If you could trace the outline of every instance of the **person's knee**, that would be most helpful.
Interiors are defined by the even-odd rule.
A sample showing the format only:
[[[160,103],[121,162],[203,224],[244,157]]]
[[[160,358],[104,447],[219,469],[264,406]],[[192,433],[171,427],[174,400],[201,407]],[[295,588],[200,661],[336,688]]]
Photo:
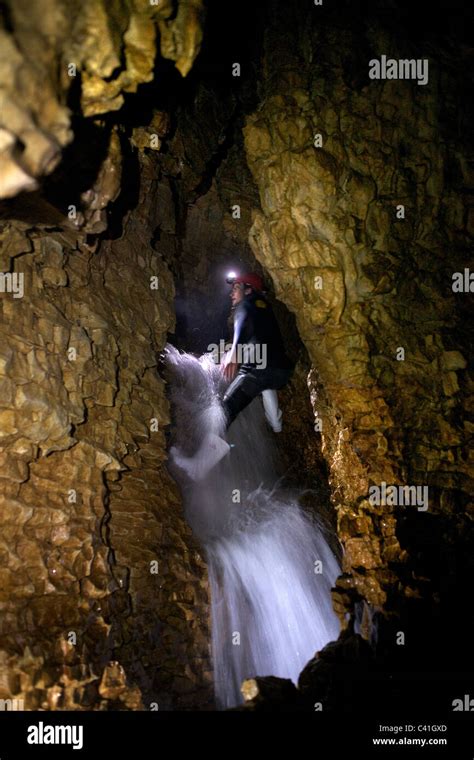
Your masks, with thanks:
[[[238,377],[229,387],[223,397],[223,406],[227,421],[227,429],[240,412],[249,405],[254,398],[258,395],[259,390],[248,374]]]
[[[227,420],[227,429],[237,416],[253,399],[240,389],[232,394],[224,398],[223,403],[224,410]]]

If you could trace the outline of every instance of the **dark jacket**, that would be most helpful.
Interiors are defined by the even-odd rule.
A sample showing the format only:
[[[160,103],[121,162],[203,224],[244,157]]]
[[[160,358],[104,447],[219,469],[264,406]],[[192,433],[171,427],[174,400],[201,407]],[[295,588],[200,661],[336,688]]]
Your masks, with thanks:
[[[249,351],[249,359],[243,362],[242,368],[255,368],[256,364],[255,358],[265,354],[267,368],[292,369],[292,363],[286,354],[280,330],[271,306],[264,296],[259,293],[252,292],[243,299],[236,307],[234,313],[234,330],[238,332],[238,345],[244,344],[255,347],[254,351]]]

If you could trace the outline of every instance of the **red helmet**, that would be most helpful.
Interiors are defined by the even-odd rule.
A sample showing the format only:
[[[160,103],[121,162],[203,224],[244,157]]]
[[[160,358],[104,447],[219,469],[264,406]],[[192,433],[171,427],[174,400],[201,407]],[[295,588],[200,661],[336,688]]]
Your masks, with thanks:
[[[263,279],[259,275],[255,273],[245,273],[247,274],[237,276],[234,281],[236,283],[242,283],[251,287],[257,291],[264,291],[264,286]]]

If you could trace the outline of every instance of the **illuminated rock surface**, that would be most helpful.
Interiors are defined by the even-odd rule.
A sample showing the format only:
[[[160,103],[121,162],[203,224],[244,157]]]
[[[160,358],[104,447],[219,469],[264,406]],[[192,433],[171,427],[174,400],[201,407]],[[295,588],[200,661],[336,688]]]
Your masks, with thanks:
[[[474,229],[474,159],[468,147],[467,51],[460,42],[454,67],[450,30],[437,46],[435,31],[426,31],[422,53],[430,58],[430,85],[367,79],[367,61],[389,50],[396,58],[409,56],[403,24],[356,20],[346,3],[344,17],[315,9],[298,15],[294,3],[278,3],[249,47],[253,70],[244,69],[243,83],[232,82],[230,51],[223,80],[213,79],[198,56],[206,21],[200,2],[115,2],[7,1],[0,46],[0,271],[23,274],[24,297],[1,292],[0,353],[0,603],[0,697],[22,697],[28,709],[141,709],[212,708],[212,676],[209,653],[208,588],[205,561],[182,515],[179,490],[166,468],[170,408],[157,364],[169,332],[189,350],[204,351],[225,266],[259,267],[280,305],[279,315],[299,368],[282,398],[287,425],[281,438],[282,455],[310,484],[318,483],[319,503],[344,548],[343,571],[332,597],[343,626],[355,615],[362,635],[371,640],[377,625],[384,647],[401,625],[418,637],[413,659],[423,649],[424,621],[438,618],[441,603],[449,616],[465,593],[472,566],[472,405],[470,293],[453,293],[452,275],[468,267]],[[369,504],[369,486],[383,483],[429,486],[429,510]],[[288,685],[248,681],[245,699],[298,699]],[[299,689],[313,697],[309,667]],[[466,610],[462,638],[472,631],[472,611]],[[446,635],[440,620],[432,647]]]

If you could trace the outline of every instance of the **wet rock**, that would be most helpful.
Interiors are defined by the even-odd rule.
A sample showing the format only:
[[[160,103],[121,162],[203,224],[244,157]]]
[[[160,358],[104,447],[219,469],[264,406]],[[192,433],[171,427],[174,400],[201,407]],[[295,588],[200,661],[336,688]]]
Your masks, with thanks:
[[[357,704],[357,679],[366,677],[369,664],[374,660],[373,650],[361,636],[345,630],[336,642],[332,642],[325,647],[305,666],[298,679],[298,688],[301,698],[307,709],[329,712],[337,710],[343,710],[349,713]]]
[[[22,191],[31,191],[37,188],[39,179],[53,171],[60,161],[62,151],[74,138],[71,126],[71,113],[65,102],[77,79],[81,77],[81,105],[83,117],[92,117],[120,109],[124,101],[124,93],[135,93],[140,84],[151,81],[158,42],[163,56],[174,61],[181,76],[186,76],[199,52],[202,39],[203,8],[201,0],[177,2],[176,15],[171,3],[152,4],[146,0],[140,0],[130,5],[111,5],[101,0],[72,1],[47,0],[41,3],[6,2],[10,23],[8,31],[1,29],[0,85],[2,122],[0,132],[0,198],[9,198]],[[99,232],[105,229],[103,216],[97,211],[89,221],[91,231]]]
[[[164,384],[157,372],[157,357],[173,324],[173,285],[170,271],[149,244],[154,230],[144,223],[154,202],[155,174],[145,157],[138,222],[131,213],[124,236],[113,243],[105,242],[93,257],[79,232],[73,248],[61,231],[31,236],[23,225],[3,225],[2,239],[11,240],[4,253],[30,252],[22,258],[23,271],[37,274],[24,298],[11,303],[4,311],[1,359],[2,404],[0,411],[2,482],[11,484],[11,492],[2,486],[2,585],[3,623],[0,630],[0,649],[7,653],[10,673],[23,674],[20,695],[32,709],[80,709],[82,704],[98,709],[142,709],[143,700],[168,691],[168,704],[173,705],[172,681],[185,682],[189,710],[199,694],[211,699],[206,568],[182,515],[178,490],[165,469],[166,441],[164,430],[170,419]],[[92,211],[101,211],[115,195],[121,173],[110,174],[111,163],[96,184],[97,194],[86,199]],[[68,642],[67,662],[89,669],[84,677],[76,670],[65,687],[59,665],[51,667],[58,657],[57,641]],[[108,671],[97,681],[103,659],[109,657],[112,645],[127,687]],[[34,665],[22,659],[16,637],[21,630],[22,641],[40,656]],[[167,680],[154,677],[173,653],[175,662]],[[158,290],[149,287],[153,277],[158,278]],[[150,639],[150,619],[158,632]],[[192,671],[185,670],[189,661],[197,662]],[[39,676],[49,667],[47,683]]]
[[[239,710],[265,711],[269,711],[273,712],[282,709],[286,711],[297,710],[302,709],[302,703],[296,687],[291,680],[278,678],[273,676],[259,677],[245,680],[242,684],[241,689],[244,700],[244,706]]]
[[[366,81],[362,93],[344,78],[341,45],[329,46],[330,28],[311,21],[304,31],[277,12],[266,29],[263,86],[260,104],[246,119],[244,135],[247,162],[259,191],[260,208],[255,208],[249,238],[255,256],[272,277],[276,295],[295,313],[299,332],[317,373],[310,380],[314,412],[321,424],[322,450],[328,464],[333,503],[338,513],[339,535],[345,549],[344,571],[356,575],[353,589],[380,605],[387,601],[386,581],[397,576],[384,573],[384,562],[400,553],[395,532],[380,535],[379,522],[395,519],[389,505],[377,507],[377,519],[359,520],[372,515],[367,500],[369,484],[386,483],[428,484],[431,489],[460,487],[459,504],[466,500],[469,487],[458,454],[461,441],[458,420],[464,415],[461,385],[467,381],[463,340],[453,327],[452,316],[462,305],[454,300],[439,249],[452,251],[452,267],[469,239],[455,210],[459,204],[456,181],[442,184],[454,154],[466,152],[466,134],[462,135],[447,156],[436,138],[438,108],[443,108],[444,92],[435,87],[430,98],[423,101],[393,85],[381,88]],[[442,191],[452,212],[449,224],[440,221],[433,201]],[[344,34],[350,47],[359,45],[347,19]],[[283,35],[287,35],[287,55],[275,59],[274,50],[281,47]],[[372,35],[394,34],[377,22]],[[405,205],[405,219],[396,218],[397,205]],[[424,327],[433,320],[437,325],[435,337]],[[419,269],[436,271],[436,284]],[[454,251],[450,241],[456,238],[461,246]],[[325,50],[315,60],[310,50]],[[305,50],[302,58],[290,51]],[[322,144],[312,141],[320,133]]]

